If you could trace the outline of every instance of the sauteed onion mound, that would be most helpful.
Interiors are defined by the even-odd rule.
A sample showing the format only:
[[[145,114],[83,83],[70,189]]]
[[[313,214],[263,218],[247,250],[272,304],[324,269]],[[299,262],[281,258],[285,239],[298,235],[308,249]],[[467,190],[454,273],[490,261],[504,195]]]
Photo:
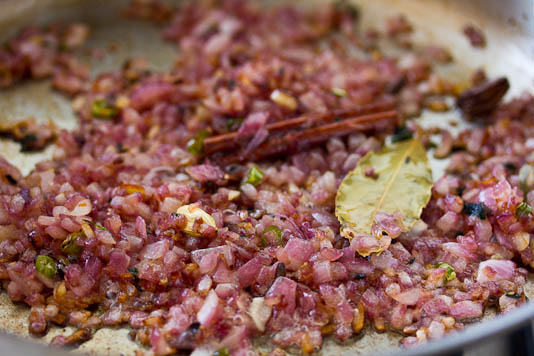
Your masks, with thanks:
[[[0,51],[0,85],[7,87],[30,78],[52,77],[53,87],[70,96],[80,124],[74,131],[40,127],[33,121],[1,131],[35,150],[55,139],[55,154],[25,177],[3,157],[0,161],[0,279],[11,300],[31,306],[29,329],[35,336],[45,333],[51,325],[72,325],[79,329],[72,335],[55,337],[53,345],[75,345],[88,340],[96,329],[109,326],[131,327],[131,336],[156,356],[187,350],[220,355],[258,354],[251,344],[254,337],[265,333],[273,343],[272,355],[283,354],[282,348],[307,354],[319,350],[327,336],[343,343],[367,327],[403,333],[402,345],[410,346],[440,337],[482,317],[487,306],[506,313],[525,302],[526,267],[534,267],[532,207],[534,198],[534,98],[528,95],[500,104],[508,85],[507,80],[488,81],[478,72],[476,85],[468,90],[436,74],[435,68],[452,60],[445,48],[410,46],[411,24],[402,16],[387,20],[387,33],[359,27],[357,9],[344,0],[307,10],[288,6],[263,8],[252,2],[224,0],[192,2],[174,10],[156,2],[136,1],[126,13],[164,23],[163,37],[177,46],[176,66],[169,72],[151,72],[143,59],[132,59],[115,71],[102,73],[89,82],[87,68],[77,63],[75,51],[90,33],[83,24],[24,29]],[[424,131],[413,119],[424,109],[446,112],[455,96],[468,119],[479,121],[476,127],[455,136],[446,131]],[[451,160],[446,173],[434,183],[431,194],[428,168],[406,168],[425,163],[423,147]],[[386,40],[410,52],[394,57],[381,52],[378,40]],[[397,156],[392,147],[408,147],[395,168],[368,166]],[[408,179],[416,174],[426,177],[407,194],[395,179]],[[207,151],[204,142],[231,133],[232,141]],[[377,206],[369,223],[357,214],[370,205]],[[340,225],[335,209],[350,210],[350,215]],[[388,195],[375,185],[387,174]],[[294,136],[308,129],[321,133],[310,137]],[[350,235],[348,225],[370,228]],[[341,183],[345,201],[335,201]],[[436,149],[432,133],[442,134]],[[299,117],[299,127],[284,123]],[[383,204],[381,199],[396,199],[395,204]],[[394,206],[394,211],[382,211],[382,206]],[[349,172],[354,179],[342,180]],[[275,150],[272,141],[284,149]]]

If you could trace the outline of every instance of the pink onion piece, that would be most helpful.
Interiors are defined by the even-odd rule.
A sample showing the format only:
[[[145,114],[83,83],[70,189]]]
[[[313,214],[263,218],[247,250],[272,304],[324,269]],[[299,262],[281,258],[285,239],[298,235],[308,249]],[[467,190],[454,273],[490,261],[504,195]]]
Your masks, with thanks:
[[[186,172],[195,180],[201,182],[216,181],[224,177],[224,172],[217,166],[209,164],[202,164],[200,165],[187,167]]]
[[[509,280],[513,279],[516,266],[514,262],[507,260],[488,260],[480,263],[479,265],[477,277],[477,282],[482,283],[490,281]]]
[[[260,257],[256,257],[246,262],[243,266],[239,268],[237,272],[240,285],[244,288],[250,286],[254,282],[260,271],[262,267],[261,259]]]
[[[407,290],[398,294],[392,297],[395,299],[395,300],[402,304],[409,305],[413,305],[417,304],[418,301],[421,296],[421,289],[419,288],[414,288]]]
[[[203,256],[212,252],[223,255],[227,264],[231,267],[234,263],[234,258],[231,247],[226,245],[227,246],[220,246],[211,248],[203,249],[196,250],[191,253],[191,258],[194,263],[199,264]]]
[[[211,290],[197,314],[197,319],[203,326],[207,327],[213,324],[217,321],[217,317],[219,313],[219,306],[220,302],[219,298],[214,290]]]
[[[151,336],[150,337],[150,341],[152,346],[152,350],[158,355],[167,355],[173,353],[174,351],[168,344],[164,337],[160,331],[159,327],[155,326],[152,330]]]
[[[313,278],[314,282],[318,285],[332,281],[333,279],[332,265],[331,262],[327,261],[320,261],[322,262],[318,262],[314,263],[313,268]]]
[[[144,176],[143,181],[142,180],[143,185],[148,185],[148,186],[152,185],[153,181],[153,180],[158,174],[162,173],[166,173],[171,176],[176,174],[174,169],[172,167],[168,166],[159,166],[154,168],[153,168]]]
[[[451,306],[450,313],[455,319],[462,320],[467,319],[478,318],[482,316],[483,312],[483,308],[481,304],[474,302],[470,300],[467,300],[456,303]]]
[[[205,274],[212,274],[215,270],[216,269],[218,260],[218,256],[219,256],[217,252],[211,252],[203,256],[198,264],[200,273]]]
[[[302,239],[294,238],[289,240],[285,247],[283,249],[279,249],[277,253],[277,257],[279,261],[285,263],[286,267],[291,270],[295,270],[299,268],[303,263],[309,260],[312,255],[315,251],[312,245],[307,241]]]
[[[66,213],[66,215],[77,216],[84,216],[88,215],[91,211],[92,209],[92,205],[90,200],[89,199],[85,199],[83,200],[82,200],[75,206],[73,210],[68,213]]]
[[[289,315],[293,315],[296,305],[296,289],[297,285],[295,281],[285,277],[278,277],[270,288],[265,295],[266,298],[279,300],[279,308]]]
[[[443,215],[436,223],[436,226],[442,231],[446,233],[454,230],[458,230],[459,229],[459,225],[461,220],[459,215],[457,213],[450,211],[449,211]]]
[[[166,240],[161,240],[159,241],[145,246],[141,253],[144,258],[153,259],[155,259],[162,258],[169,249],[169,242]]]

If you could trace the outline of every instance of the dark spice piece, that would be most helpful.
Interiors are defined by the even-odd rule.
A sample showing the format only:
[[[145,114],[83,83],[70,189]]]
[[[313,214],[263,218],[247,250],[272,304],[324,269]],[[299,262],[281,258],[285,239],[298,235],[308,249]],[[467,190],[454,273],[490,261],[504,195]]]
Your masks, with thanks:
[[[178,350],[193,350],[196,348],[197,344],[196,338],[201,326],[199,322],[193,322],[185,331],[175,337],[171,337],[168,341],[170,346]]]
[[[275,278],[280,277],[285,277],[286,273],[286,268],[285,264],[281,262],[277,265],[275,274]]]
[[[6,124],[0,124],[0,137],[7,137],[21,144],[21,151],[24,152],[38,151],[44,149],[47,145],[55,140],[56,136],[56,127],[50,122],[45,124],[36,122],[34,119],[29,119],[18,122]]]
[[[36,150],[36,147],[37,137],[35,134],[31,133],[25,136],[24,136],[20,142],[21,146],[21,151],[23,152],[27,152],[31,151]]]
[[[407,79],[405,75],[402,75],[390,82],[388,84],[386,88],[386,92],[390,94],[398,94],[401,90],[407,83]]]
[[[124,153],[128,152],[128,148],[124,147],[124,146],[120,141],[116,146],[118,153]]]
[[[408,264],[413,264],[415,262],[415,258],[413,256],[408,262]]]
[[[520,299],[521,297],[522,296],[517,293],[511,290],[507,290],[509,291],[506,291],[505,295],[510,298],[515,299]]]
[[[334,5],[336,9],[337,10],[342,13],[348,15],[351,19],[355,21],[359,19],[360,14],[360,10],[353,4],[349,1],[345,0],[337,0]]]
[[[484,83],[466,90],[458,97],[456,104],[460,108],[467,119],[475,119],[484,118],[492,113],[499,104],[504,96],[507,92],[510,86],[507,78],[502,77],[495,80]]]
[[[15,185],[17,184],[17,181],[9,174],[5,174],[5,178],[7,179],[10,184]]]
[[[412,138],[414,133],[405,126],[401,126],[396,128],[392,137],[392,142],[399,142],[407,140]]]
[[[504,164],[504,166],[507,170],[511,171],[515,171],[517,168],[514,163],[508,162]]]
[[[136,267],[132,267],[134,268],[128,268],[128,271],[135,277],[139,276],[138,275],[138,271]]]
[[[464,202],[462,213],[479,217],[481,219],[486,219],[487,214],[485,205],[482,203],[478,203]]]

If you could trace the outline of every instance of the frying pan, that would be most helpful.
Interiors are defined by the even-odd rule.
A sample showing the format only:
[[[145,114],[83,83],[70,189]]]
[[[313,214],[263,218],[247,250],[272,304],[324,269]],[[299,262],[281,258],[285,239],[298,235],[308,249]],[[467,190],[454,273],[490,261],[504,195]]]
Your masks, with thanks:
[[[447,47],[456,59],[455,63],[437,70],[455,80],[466,80],[474,68],[483,67],[491,78],[505,74],[511,82],[510,96],[526,91],[534,92],[534,0],[474,0],[470,1],[454,0],[352,0],[362,8],[362,26],[383,27],[387,16],[404,13],[414,25],[416,30],[413,36],[415,44],[433,43]],[[0,0],[0,42],[12,35],[25,24],[80,20],[90,24],[93,31],[88,47],[105,49],[108,54],[100,61],[91,61],[93,73],[115,69],[128,57],[145,56],[153,69],[167,70],[172,66],[175,50],[160,39],[158,29],[148,23],[121,18],[118,14],[125,1],[119,0]],[[515,331],[532,324],[534,317],[534,304],[528,304],[513,312],[495,317],[489,314],[482,323],[471,325],[465,331],[448,335],[444,338],[410,350],[402,350],[397,347],[400,336],[388,333],[379,334],[369,329],[349,344],[343,346],[327,341],[321,353],[325,355],[395,354],[400,355],[457,355],[466,350],[469,355],[482,354],[468,351],[480,344],[485,345],[486,354],[496,355],[502,346],[503,335],[519,335]],[[33,117],[39,120],[53,119],[58,126],[69,129],[75,127],[76,121],[67,99],[51,91],[47,81],[25,83],[0,93],[0,120],[7,122]],[[0,329],[10,333],[0,333],[0,355],[69,355],[66,351],[44,347],[35,342],[46,343],[56,334],[73,330],[54,328],[42,339],[21,339],[12,335],[28,336],[28,307],[12,304],[4,293],[0,295]],[[133,355],[137,345],[127,339],[127,329],[101,329],[93,338],[79,348],[80,352],[102,355]],[[18,144],[8,141],[0,141],[0,153],[27,174],[36,162],[51,156],[52,151],[48,149],[40,153],[20,154]],[[465,128],[465,124],[453,127],[450,122],[460,120],[458,113],[436,114],[425,112],[418,121],[421,125],[445,126],[454,131]],[[475,24],[483,30],[488,40],[488,47],[483,50],[472,48],[460,30],[467,23]],[[528,341],[523,345],[517,343],[517,349],[525,355],[534,354],[531,329],[526,328],[521,340]],[[431,160],[435,178],[439,177],[448,162]],[[534,298],[534,278],[531,277],[526,289],[527,295]],[[298,0],[299,5],[311,6],[319,0]],[[256,345],[261,348],[266,342],[259,340]],[[110,45],[117,48],[109,52]]]

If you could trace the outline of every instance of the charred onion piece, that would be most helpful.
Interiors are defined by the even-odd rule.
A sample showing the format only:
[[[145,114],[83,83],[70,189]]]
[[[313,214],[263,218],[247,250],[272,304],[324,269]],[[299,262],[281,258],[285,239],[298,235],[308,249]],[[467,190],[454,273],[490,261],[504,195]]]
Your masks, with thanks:
[[[66,347],[64,346],[76,347],[87,341],[91,339],[93,333],[90,329],[82,328],[77,330],[68,336],[60,335],[56,336],[51,342],[51,345],[53,346]]]
[[[482,84],[466,90],[457,98],[457,105],[462,111],[466,117],[470,119],[483,118],[493,112],[510,87],[507,78],[502,77],[492,81],[486,82]]]

